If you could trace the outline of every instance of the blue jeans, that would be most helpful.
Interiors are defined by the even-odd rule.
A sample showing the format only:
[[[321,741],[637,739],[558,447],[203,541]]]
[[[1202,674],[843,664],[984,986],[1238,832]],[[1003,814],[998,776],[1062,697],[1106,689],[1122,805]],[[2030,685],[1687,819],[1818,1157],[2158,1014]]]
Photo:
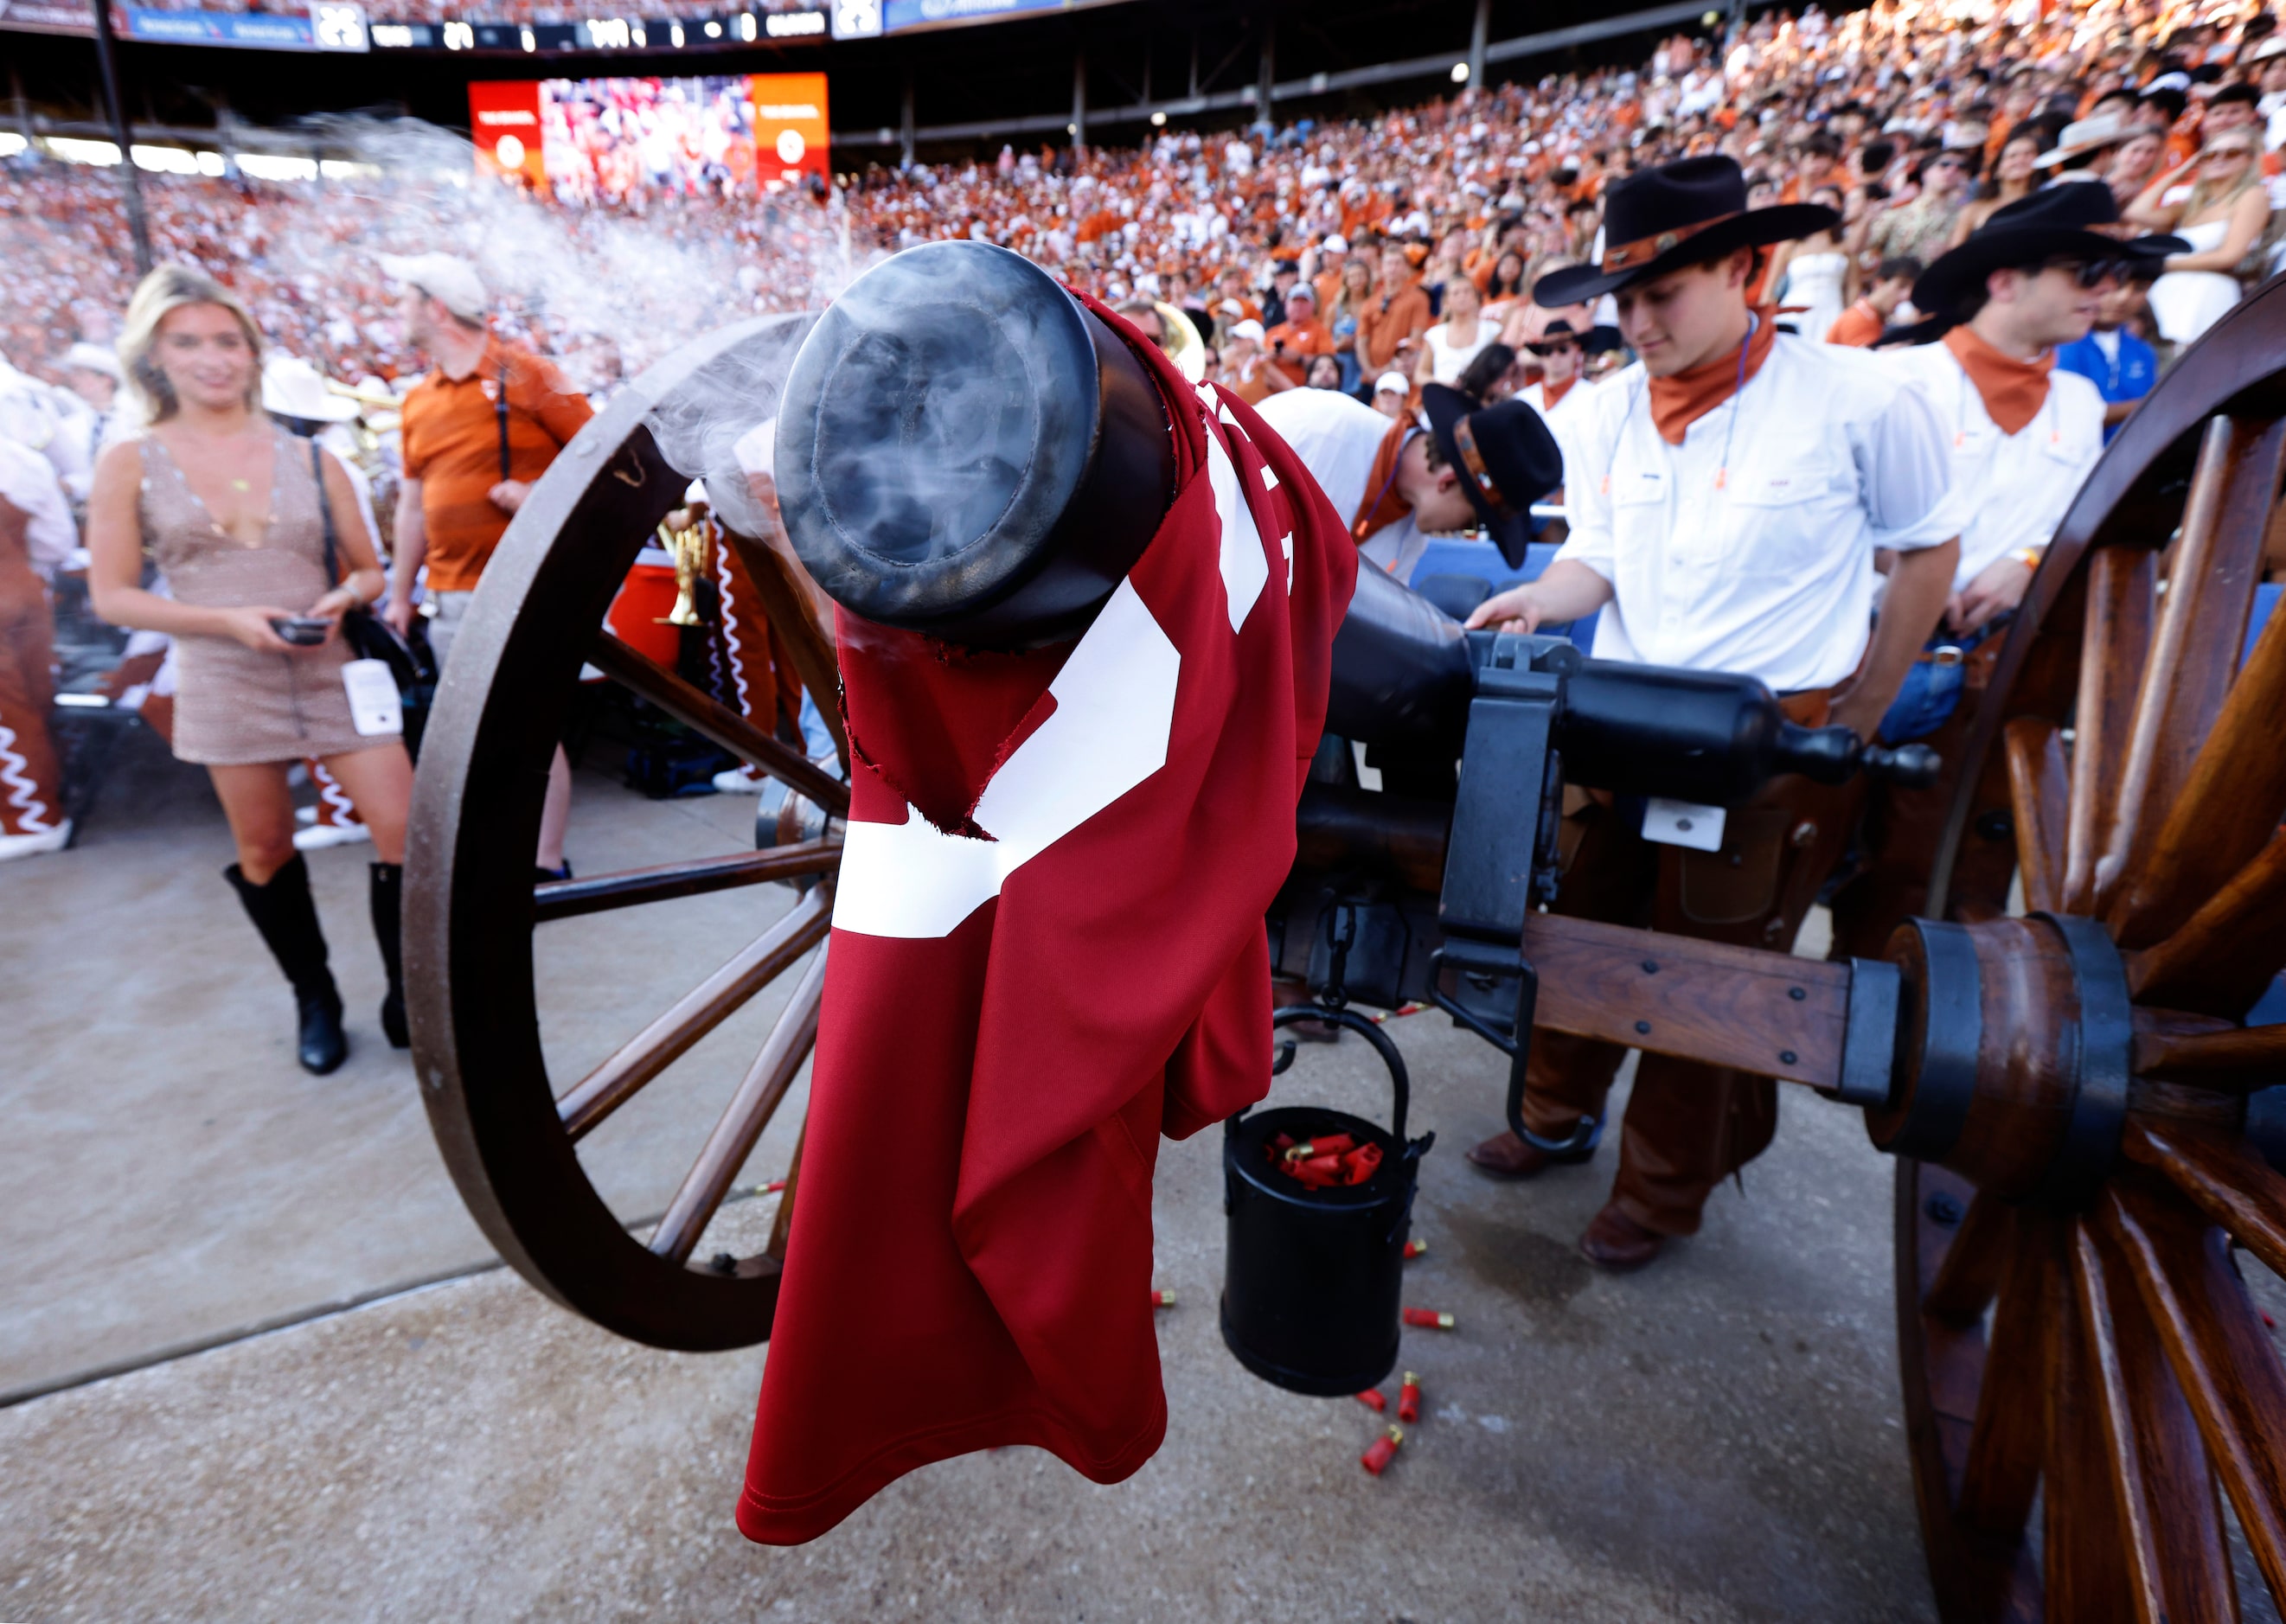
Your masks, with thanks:
[[[1984,640],[2002,631],[2012,616],[2003,614],[1970,635],[1956,635],[1940,630],[1925,644],[1924,656],[1911,666],[1896,698],[1876,731],[1880,743],[1895,745],[1926,738],[1940,729],[1957,709],[1965,684],[1967,656]]]

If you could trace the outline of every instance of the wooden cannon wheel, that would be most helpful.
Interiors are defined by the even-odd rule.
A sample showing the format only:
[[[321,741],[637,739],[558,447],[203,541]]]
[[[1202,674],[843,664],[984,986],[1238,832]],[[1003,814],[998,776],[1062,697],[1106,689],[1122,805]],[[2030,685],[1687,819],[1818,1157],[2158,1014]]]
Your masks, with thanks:
[[[2286,1600],[2286,1372],[2240,1273],[2241,1254],[2286,1274],[2286,1183],[2263,1154],[2277,1084],[2286,1082],[2286,1027],[2242,1024],[2286,961],[2286,615],[2274,616],[2244,663],[2240,656],[2286,458],[2286,285],[2274,283],[2219,323],[2128,422],[2076,500],[2008,636],[1966,759],[1988,769],[1967,772],[1934,879],[1939,899],[1970,831],[2012,829],[2027,917],[1907,926],[1891,950],[1935,1019],[1906,1021],[1899,1110],[1870,1116],[1875,1139],[1901,1153],[1895,1208],[1901,1364],[1923,1535],[1945,1620],[2237,1619],[2226,1499],[2272,1597]]]
[[[681,504],[690,474],[670,465],[648,424],[730,397],[759,422],[811,317],[753,319],[698,340],[643,374],[580,433],[535,486],[490,564],[457,643],[425,737],[410,827],[405,950],[415,1064],[434,1131],[467,1206],[501,1255],[542,1292],[611,1330],[657,1346],[698,1351],[751,1344],[769,1335],[792,1195],[787,1188],[767,1249],[750,1257],[697,1254],[698,1243],[814,1045],[827,930],[840,839],[831,818],[815,838],[754,851],[532,887],[532,859],[549,761],[585,662],[832,815],[847,811],[847,789],[802,756],[599,627],[620,581],[661,518]],[[817,882],[702,984],[674,1002],[587,1076],[562,1083],[549,1076],[540,1042],[532,937],[551,920],[810,876]],[[789,1001],[661,1216],[614,1212],[582,1169],[579,1141],[764,988],[793,976]],[[769,546],[732,537],[807,687],[832,695],[839,684],[832,647],[790,569]]]

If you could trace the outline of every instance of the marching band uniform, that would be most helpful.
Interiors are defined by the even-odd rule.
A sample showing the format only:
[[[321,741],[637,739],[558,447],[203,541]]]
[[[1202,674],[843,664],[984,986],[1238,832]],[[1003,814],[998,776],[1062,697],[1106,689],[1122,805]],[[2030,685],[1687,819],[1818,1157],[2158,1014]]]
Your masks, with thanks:
[[[1958,595],[1994,564],[2013,557],[2026,567],[2026,581],[2104,446],[2102,396],[2089,379],[2055,367],[2053,349],[2029,362],[2002,352],[1969,325],[1959,325],[1936,342],[1887,355],[1886,364],[1927,396],[1946,431],[1962,548],[1952,590]],[[2012,610],[1965,634],[1941,626],[1880,729],[1888,744],[1923,739],[1946,764],[1935,783],[1917,789],[1883,784],[1871,793],[1861,842],[1864,865],[1833,898],[1834,955],[1880,958],[1896,926],[1927,906],[1927,882],[1959,784],[1969,734],[2003,644]],[[1916,307],[1948,312],[1966,290],[1981,294],[1990,272],[2077,254],[2096,262],[2166,252],[2147,239],[2129,244],[2085,229],[2116,217],[2109,188],[2069,186],[2040,193],[1997,214],[1961,247],[1939,259],[1915,287]],[[1948,907],[1963,917],[2006,911],[2015,855],[2013,840],[1968,832],[1956,855]],[[2005,761],[1997,750],[1985,764],[1984,798],[2006,805]]]
[[[1613,589],[1597,623],[1595,657],[1743,674],[1765,682],[1796,723],[1819,726],[1868,653],[1876,547],[1914,550],[1951,540],[1943,430],[1925,396],[1867,358],[1779,332],[1764,308],[1738,350],[1670,377],[1651,378],[1638,362],[1588,398],[1566,493],[1572,531],[1557,559],[1584,564]],[[1789,775],[1724,816],[1718,850],[1653,843],[1640,832],[1641,809],[1605,795],[1567,791],[1557,913],[1785,952],[1844,846],[1856,792]],[[1694,1233],[1711,1190],[1770,1144],[1777,1122],[1772,1077],[1644,1052],[1628,1110],[1613,1199],[1581,1241],[1591,1259],[1615,1268],[1648,1263],[1665,1237]],[[1650,171],[1612,188],[1612,241],[1601,264],[1552,272],[1534,291],[1550,307],[1598,297],[1621,285],[1822,228],[1832,211],[1800,205],[1746,212],[1743,181],[1730,160],[1707,157]],[[1470,1159],[1495,1174],[1526,1177],[1556,1160],[1584,1160],[1625,1048],[1614,1044],[1542,1032],[1533,1037],[1523,1116],[1539,1145],[1503,1134],[1476,1147]]]
[[[0,861],[63,848],[72,829],[63,812],[60,766],[49,735],[46,717],[52,700],[52,627],[45,580],[78,543],[61,486],[46,458],[4,436],[0,436]]]

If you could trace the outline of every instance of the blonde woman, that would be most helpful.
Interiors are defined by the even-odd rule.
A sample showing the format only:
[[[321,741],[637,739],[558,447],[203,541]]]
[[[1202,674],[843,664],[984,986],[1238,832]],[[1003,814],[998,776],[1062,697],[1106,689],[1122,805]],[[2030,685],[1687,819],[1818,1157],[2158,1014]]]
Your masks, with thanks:
[[[1423,346],[1412,372],[1412,382],[1454,384],[1473,359],[1500,335],[1500,323],[1481,317],[1481,296],[1471,280],[1460,275],[1446,283],[1444,320],[1426,330]]]
[[[2179,235],[2190,245],[2190,252],[2168,256],[2148,295],[2148,304],[2163,337],[2178,346],[2192,343],[2239,301],[2243,290],[2234,272],[2261,236],[2269,218],[2270,201],[2261,179],[2255,129],[2231,130],[2211,137],[2195,161],[2198,177],[2183,201],[2171,204],[2161,201],[2193,166],[2180,166],[2148,186],[2124,211],[2123,218],[2147,230]]]
[[[384,580],[351,484],[340,462],[260,412],[261,337],[238,298],[200,270],[166,264],[146,275],[131,301],[117,351],[147,428],[105,452],[97,467],[89,516],[90,587],[95,611],[115,626],[162,632],[175,639],[179,666],[172,745],[178,758],[207,766],[232,830],[238,859],[225,874],[296,993],[299,1062],[314,1075],[330,1072],[346,1058],[342,1009],[295,833],[288,769],[304,756],[318,759],[349,794],[377,848],[370,880],[371,911],[388,981],[381,1022],[392,1045],[406,1044],[398,951],[398,896],[412,767],[396,733],[360,733],[344,684],[340,615],[378,597]],[[168,579],[171,598],[140,586],[146,548]],[[323,537],[328,509],[336,540],[341,579],[328,580]]]

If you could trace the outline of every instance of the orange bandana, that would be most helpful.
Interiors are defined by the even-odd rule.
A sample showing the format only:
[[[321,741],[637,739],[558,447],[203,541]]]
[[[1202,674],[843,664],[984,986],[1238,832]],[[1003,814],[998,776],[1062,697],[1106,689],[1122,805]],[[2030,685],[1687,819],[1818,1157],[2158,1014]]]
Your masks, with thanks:
[[[1394,421],[1379,445],[1366,484],[1365,495],[1350,527],[1353,540],[1361,545],[1377,532],[1411,514],[1411,504],[1397,492],[1395,482],[1396,465],[1414,425],[1408,417]]]
[[[1756,375],[1770,352],[1777,333],[1774,311],[1766,306],[1754,308],[1755,325],[1746,343],[1743,373],[1738,350],[1727,350],[1715,359],[1666,377],[1652,377],[1648,380],[1648,398],[1654,423],[1662,439],[1671,445],[1683,445],[1689,425],[1732,397],[1743,382]]]
[[[2032,362],[2019,360],[2002,352],[1966,325],[1952,327],[1941,341],[1959,363],[1980,395],[1986,413],[2005,435],[2014,436],[2034,420],[2047,398],[2054,356],[2052,350]]]
[[[1553,410],[1578,382],[1577,374],[1560,384],[1544,381],[1542,386],[1545,409]]]

